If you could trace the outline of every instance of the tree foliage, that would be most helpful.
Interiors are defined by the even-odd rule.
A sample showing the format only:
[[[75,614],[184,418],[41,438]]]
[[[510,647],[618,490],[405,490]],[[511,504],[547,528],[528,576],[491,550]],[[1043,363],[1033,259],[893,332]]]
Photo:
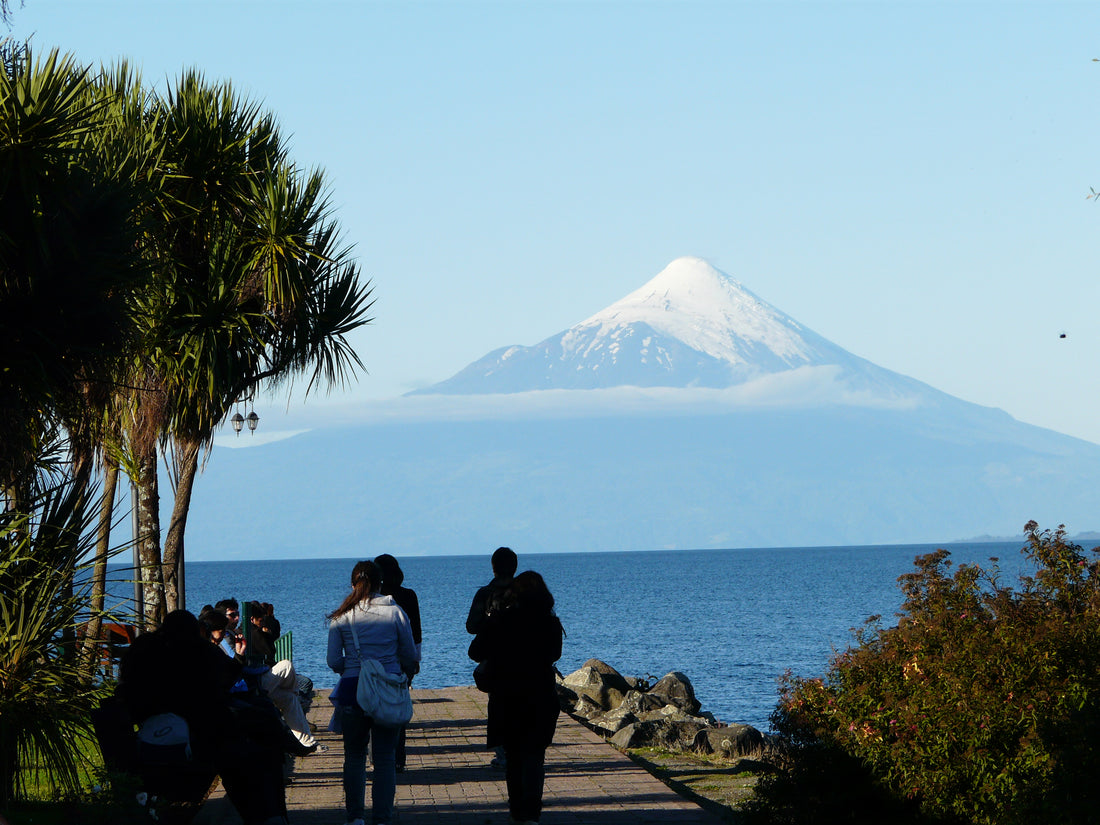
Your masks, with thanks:
[[[0,74],[0,306],[5,317],[0,332],[0,484],[5,494],[21,494],[37,477],[38,459],[50,444],[50,435],[63,421],[79,419],[87,394],[107,387],[113,366],[131,344],[130,300],[141,273],[132,218],[136,191],[94,147],[107,113],[104,103],[88,95],[89,71],[54,50],[40,60],[29,50],[8,45]],[[79,427],[69,426],[70,435],[82,435]]]
[[[339,235],[320,170],[301,170],[292,163],[273,116],[223,82],[209,82],[197,71],[184,72],[163,96],[152,91],[125,63],[96,72],[55,51],[38,61],[27,47],[8,44],[0,77],[0,309],[6,320],[0,327],[0,498],[8,509],[34,497],[33,485],[58,439],[63,439],[76,485],[88,482],[94,460],[125,471],[136,485],[146,619],[153,622],[181,604],[176,586],[193,482],[214,434],[239,399],[305,378],[307,391],[341,385],[363,366],[346,335],[369,321],[370,289]],[[171,465],[175,500],[166,536],[161,531],[158,456]]]
[[[1030,521],[1024,551],[1036,573],[1022,576],[1016,590],[999,582],[997,569],[963,564],[953,569],[945,549],[917,558],[915,571],[898,579],[906,597],[896,626],[885,628],[873,619],[857,636],[858,645],[837,656],[824,678],[786,678],[772,723],[792,742],[791,769],[762,784],[757,812],[765,821],[950,822],[1008,825],[1038,822],[1093,823],[1100,805],[1100,790],[1092,779],[1100,765],[1096,744],[1100,729],[1100,555],[1068,542],[1063,528],[1042,531]]]
[[[78,790],[81,776],[82,747],[92,742],[90,714],[107,688],[103,683],[86,682],[80,678],[78,659],[70,642],[77,627],[88,619],[87,582],[71,587],[84,567],[91,541],[83,501],[86,492],[69,481],[42,490],[28,507],[0,512],[0,740],[0,807],[23,793],[28,780],[64,791]]]

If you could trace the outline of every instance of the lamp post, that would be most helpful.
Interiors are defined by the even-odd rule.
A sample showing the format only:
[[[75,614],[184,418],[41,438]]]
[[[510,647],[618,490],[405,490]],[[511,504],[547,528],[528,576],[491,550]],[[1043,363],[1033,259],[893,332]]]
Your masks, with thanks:
[[[253,408],[247,416],[242,416],[238,409],[230,419],[231,424],[238,437],[246,424],[249,431],[254,434],[259,422],[259,417],[255,412]]]

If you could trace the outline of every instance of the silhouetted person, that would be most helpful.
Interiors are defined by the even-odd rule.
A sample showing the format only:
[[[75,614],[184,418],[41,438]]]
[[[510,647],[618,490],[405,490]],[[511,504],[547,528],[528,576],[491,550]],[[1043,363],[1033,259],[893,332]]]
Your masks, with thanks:
[[[188,723],[193,760],[196,766],[205,765],[221,776],[227,795],[247,825],[286,823],[282,767],[283,751],[265,740],[282,736],[277,714],[267,719],[251,715],[249,724],[244,723],[229,692],[241,676],[240,664],[203,639],[197,618],[183,609],[168,614],[159,630],[138,637],[123,658],[118,693],[134,722],[139,723],[152,716],[172,712]]]
[[[383,579],[380,590],[381,594],[392,597],[397,604],[406,614],[409,620],[416,649],[418,660],[420,659],[422,638],[420,610],[417,596],[414,590],[403,586],[404,575],[396,558],[389,554],[382,554],[374,559],[381,572]],[[395,770],[400,773],[405,771],[407,763],[406,746],[407,726],[402,726],[397,744]],[[415,673],[407,673],[410,685]]]
[[[506,780],[510,813],[514,823],[537,823],[541,812],[544,777],[545,750],[552,741],[559,710],[554,664],[561,656],[564,631],[553,609],[554,600],[541,576],[532,570],[518,575],[503,596],[500,607],[489,614],[469,648],[469,657],[487,667],[489,682],[487,747],[503,746],[506,756]]]

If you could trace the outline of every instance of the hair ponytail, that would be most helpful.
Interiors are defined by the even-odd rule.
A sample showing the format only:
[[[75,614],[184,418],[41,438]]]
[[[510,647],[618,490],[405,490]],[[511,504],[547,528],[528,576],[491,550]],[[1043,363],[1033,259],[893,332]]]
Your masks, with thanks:
[[[326,617],[331,621],[339,618],[350,611],[359,604],[365,602],[369,604],[371,595],[378,590],[382,579],[379,567],[373,561],[360,561],[354,567],[351,574],[351,591],[338,608]]]

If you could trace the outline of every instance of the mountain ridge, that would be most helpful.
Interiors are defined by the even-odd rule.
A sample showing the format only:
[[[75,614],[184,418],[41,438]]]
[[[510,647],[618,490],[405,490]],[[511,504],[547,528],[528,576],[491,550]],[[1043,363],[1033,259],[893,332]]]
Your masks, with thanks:
[[[375,554],[487,553],[504,544],[522,553],[636,549],[747,548],[925,543],[951,536],[1011,534],[1033,519],[1045,527],[1092,528],[1100,508],[1100,445],[1017,421],[1004,411],[966,402],[838,348],[752,295],[733,279],[697,259],[676,259],[668,286],[658,278],[564,332],[533,347],[503,347],[425,392],[398,399],[369,423],[309,432],[254,450],[218,450],[196,491],[188,533],[188,547],[213,547],[222,556],[256,545],[268,556]],[[264,508],[242,508],[238,502],[241,478]]]
[[[696,388],[723,388],[739,386],[762,377],[809,366],[840,366],[839,380],[850,390],[877,393],[889,398],[918,397],[929,403],[943,402],[945,395],[924,384],[876,365],[839,347],[755,295],[737,280],[698,257],[679,257],[639,288],[577,324],[532,346],[510,345],[493,350],[445,380],[406,395],[450,395],[507,394],[546,389],[602,389],[619,386]]]

